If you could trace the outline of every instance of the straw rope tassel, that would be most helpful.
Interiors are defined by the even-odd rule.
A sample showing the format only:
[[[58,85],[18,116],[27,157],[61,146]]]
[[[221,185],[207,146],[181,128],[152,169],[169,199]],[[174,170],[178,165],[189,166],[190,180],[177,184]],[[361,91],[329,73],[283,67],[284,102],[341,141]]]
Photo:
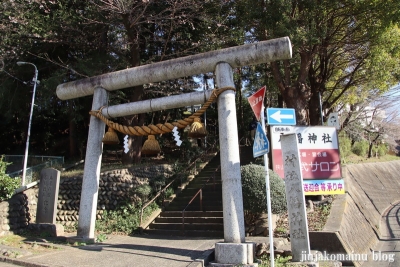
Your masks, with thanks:
[[[161,152],[161,149],[159,144],[154,135],[149,135],[147,140],[144,143],[142,148],[141,153],[145,155],[152,155],[157,154]]]
[[[180,129],[184,128],[191,123],[197,118],[203,114],[206,110],[217,98],[221,93],[227,90],[231,90],[235,91],[235,87],[224,87],[219,89],[214,89],[210,97],[204,105],[197,111],[192,115],[185,119],[176,121],[176,122],[152,125],[144,126],[125,126],[114,122],[106,118],[101,112],[104,107],[99,110],[93,110],[89,112],[89,114],[96,117],[104,122],[107,126],[112,128],[117,131],[127,135],[141,136],[162,134],[165,133],[172,132],[175,126]]]
[[[194,121],[190,127],[188,134],[189,137],[194,138],[202,138],[206,136],[207,134],[207,132],[204,126],[201,122],[201,119],[199,118],[194,118]]]
[[[119,141],[117,133],[115,132],[113,128],[109,127],[107,132],[105,134],[102,140],[103,143],[106,144],[110,145],[119,144],[120,141]]]

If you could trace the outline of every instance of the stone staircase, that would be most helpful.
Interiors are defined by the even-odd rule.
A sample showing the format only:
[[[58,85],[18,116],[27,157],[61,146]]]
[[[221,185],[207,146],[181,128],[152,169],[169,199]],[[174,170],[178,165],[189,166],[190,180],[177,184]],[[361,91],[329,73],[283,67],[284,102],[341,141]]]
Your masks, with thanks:
[[[199,173],[186,187],[160,214],[144,231],[150,234],[192,236],[198,236],[223,238],[223,223],[222,200],[222,195],[221,174],[219,166],[220,162],[220,154],[218,153]]]
[[[222,189],[220,163],[220,154],[218,153],[200,172],[189,184],[159,215],[144,231],[149,234],[170,235],[208,237],[223,238],[223,219],[222,196]],[[252,153],[252,147],[246,146],[240,148],[241,160],[241,165],[248,164],[250,161],[254,161]],[[200,188],[201,192],[202,201],[200,201]]]

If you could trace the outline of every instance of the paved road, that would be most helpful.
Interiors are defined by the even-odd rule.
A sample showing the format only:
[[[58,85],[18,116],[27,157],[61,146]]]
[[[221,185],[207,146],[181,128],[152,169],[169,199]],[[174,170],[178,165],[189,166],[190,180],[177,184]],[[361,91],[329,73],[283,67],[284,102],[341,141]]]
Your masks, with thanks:
[[[8,264],[13,263],[16,265],[34,267],[109,267],[119,267],[129,266],[142,267],[157,266],[174,267],[193,267],[202,266],[202,259],[206,258],[212,250],[216,242],[220,242],[220,239],[191,238],[187,237],[139,236],[124,236],[112,235],[102,243],[77,247],[64,245],[57,249],[48,249],[47,251],[33,252],[22,251],[18,253],[23,256],[17,259],[12,259],[6,258],[0,255],[0,266],[14,266]],[[4,260],[10,261],[4,264]]]
[[[374,250],[368,258],[368,262],[365,262],[361,267],[399,267],[400,265],[400,202],[389,210],[387,214],[383,219],[381,225],[383,229],[381,230],[387,232],[383,234],[383,238],[379,242]]]
[[[0,260],[0,266],[3,267],[15,267],[16,265],[4,262],[1,262]]]

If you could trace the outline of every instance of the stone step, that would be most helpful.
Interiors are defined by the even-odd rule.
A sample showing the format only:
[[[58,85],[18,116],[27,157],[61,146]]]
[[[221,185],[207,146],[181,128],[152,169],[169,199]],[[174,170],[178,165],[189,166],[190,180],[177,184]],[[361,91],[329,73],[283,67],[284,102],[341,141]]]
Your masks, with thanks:
[[[203,190],[202,195],[202,197],[203,203],[210,202],[218,201],[222,201],[222,194],[220,194],[213,192],[204,192]],[[185,203],[187,204],[191,200],[198,202],[200,198],[200,196],[199,194],[193,199],[193,195],[189,194],[185,194],[187,195],[181,195],[177,198],[172,201],[171,203]]]
[[[223,224],[223,218],[221,217],[189,217],[185,216],[184,219],[185,223],[199,223],[210,224],[212,223]],[[183,218],[182,216],[180,217],[159,217],[155,219],[155,223],[164,223],[162,224],[171,223],[182,223]]]
[[[183,194],[190,194],[194,195],[198,190],[203,189],[203,191],[207,191],[214,190],[217,192],[221,192],[222,195],[222,184],[208,184],[205,186],[202,184],[190,184],[180,193]]]
[[[188,231],[176,230],[170,230],[150,229],[146,229],[145,232],[149,234],[159,235],[170,236],[180,236],[201,237],[205,237],[220,238],[224,238],[224,234],[223,231],[219,231],[195,230]]]
[[[164,210],[145,231],[152,234],[179,236],[187,236],[223,238],[223,223],[222,200],[222,191],[221,172],[219,168],[220,162],[219,154],[206,164],[190,182]],[[198,195],[193,199],[197,192],[202,188],[202,210],[200,210],[200,196]],[[186,208],[184,215],[185,220],[184,233],[182,230],[182,210]],[[192,199],[192,203],[188,206],[188,204]]]
[[[215,177],[214,179],[209,177],[195,177],[191,182],[191,183],[198,184],[208,184],[217,183],[221,184],[222,182],[221,177]]]
[[[197,201],[190,204],[186,202],[177,203],[171,204],[167,207],[166,206],[166,210],[173,211],[183,211],[184,209],[194,211],[192,210],[201,211],[200,208],[201,205],[203,211],[222,211],[222,201],[208,202],[203,202],[202,205]]]
[[[189,223],[185,221],[185,222],[184,226],[185,231],[199,230],[206,231],[204,230],[213,231],[223,231],[223,223],[217,224],[219,223]],[[150,224],[148,228],[151,229],[172,230],[182,230],[183,226],[182,222],[178,223],[154,223]]]
[[[202,208],[202,210],[200,210],[200,206],[198,205],[189,205],[186,209],[186,211],[222,211],[222,204],[220,205],[204,205],[203,203]],[[185,205],[169,205],[169,206],[165,208],[165,210],[170,211],[181,211],[187,206]]]
[[[188,211],[186,212],[185,213],[185,217],[223,217],[223,212],[221,211],[209,211],[205,212],[199,211]],[[182,211],[164,211],[160,213],[161,218],[162,217],[182,217]]]

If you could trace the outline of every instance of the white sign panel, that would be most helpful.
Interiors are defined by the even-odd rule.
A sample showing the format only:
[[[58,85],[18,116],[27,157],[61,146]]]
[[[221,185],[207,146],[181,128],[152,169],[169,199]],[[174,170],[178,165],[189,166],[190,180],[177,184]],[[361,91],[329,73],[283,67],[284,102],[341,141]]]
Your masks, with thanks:
[[[283,163],[280,138],[282,134],[292,133],[296,133],[300,154],[300,158],[302,166],[302,170],[303,178],[308,179],[342,178],[340,163],[338,139],[335,127],[319,126],[295,126],[291,127],[287,126],[273,126],[271,129],[271,142],[273,166],[273,170],[279,174],[283,179]]]

